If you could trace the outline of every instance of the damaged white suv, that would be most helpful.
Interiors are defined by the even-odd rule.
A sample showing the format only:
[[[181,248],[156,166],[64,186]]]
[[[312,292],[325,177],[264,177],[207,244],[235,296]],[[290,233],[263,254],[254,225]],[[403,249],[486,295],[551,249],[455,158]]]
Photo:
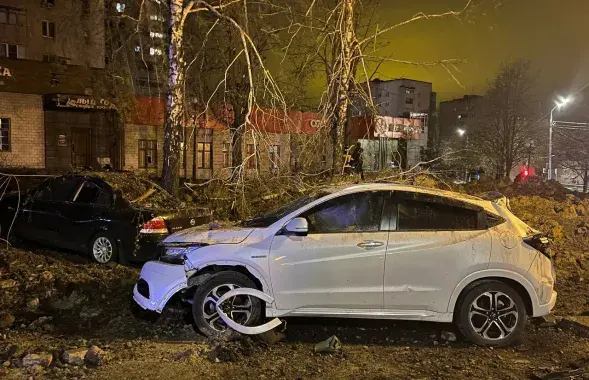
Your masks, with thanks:
[[[227,328],[226,320],[231,326],[258,326],[262,318],[303,316],[392,319],[455,322],[465,337],[477,344],[501,346],[515,342],[524,329],[528,316],[536,317],[548,314],[556,303],[555,280],[547,239],[518,219],[502,204],[452,192],[393,184],[367,184],[321,192],[298,200],[282,208],[245,222],[242,227],[207,231],[188,229],[166,238],[160,259],[145,264],[134,290],[134,299],[144,309],[161,312],[170,298],[179,292],[191,305],[195,325],[206,335],[215,335]]]

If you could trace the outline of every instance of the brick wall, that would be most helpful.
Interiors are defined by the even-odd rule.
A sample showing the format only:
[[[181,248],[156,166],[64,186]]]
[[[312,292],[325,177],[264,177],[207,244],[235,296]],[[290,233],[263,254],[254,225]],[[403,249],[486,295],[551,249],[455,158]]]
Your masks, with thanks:
[[[44,127],[44,118],[42,102],[42,96],[25,94],[0,92],[0,118],[7,118],[11,120],[10,135],[10,152],[4,152],[0,151],[0,167],[5,166],[21,166],[33,168],[45,168]]]

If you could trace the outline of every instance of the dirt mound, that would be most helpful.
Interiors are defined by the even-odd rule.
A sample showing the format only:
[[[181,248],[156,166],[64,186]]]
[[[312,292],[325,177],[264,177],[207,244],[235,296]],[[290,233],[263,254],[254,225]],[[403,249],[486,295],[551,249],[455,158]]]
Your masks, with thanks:
[[[506,195],[511,196],[537,196],[554,199],[559,201],[563,201],[566,199],[567,195],[572,193],[558,182],[554,180],[545,181],[541,178],[537,176],[530,176],[524,179],[514,181],[514,183],[506,189]]]

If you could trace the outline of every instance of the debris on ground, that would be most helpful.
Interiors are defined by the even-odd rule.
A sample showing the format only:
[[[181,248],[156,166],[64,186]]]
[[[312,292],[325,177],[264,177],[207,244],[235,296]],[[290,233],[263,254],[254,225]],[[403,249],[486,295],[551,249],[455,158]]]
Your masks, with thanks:
[[[75,365],[79,366],[84,365],[84,361],[85,357],[88,352],[88,348],[74,348],[76,349],[65,350],[62,356],[63,361],[68,364]]]
[[[335,335],[323,341],[316,344],[314,348],[314,352],[317,353],[334,353],[338,352],[341,348],[341,343],[339,339]]]
[[[12,314],[3,312],[1,313],[0,314],[0,329],[8,328],[12,326],[15,321],[15,317]]]
[[[49,366],[53,362],[53,358],[52,354],[48,353],[33,353],[25,356],[22,360],[22,366],[28,367],[37,365],[45,367]]]
[[[455,333],[450,331],[442,331],[440,335],[440,339],[443,341],[450,342],[455,342],[457,341],[457,337]]]

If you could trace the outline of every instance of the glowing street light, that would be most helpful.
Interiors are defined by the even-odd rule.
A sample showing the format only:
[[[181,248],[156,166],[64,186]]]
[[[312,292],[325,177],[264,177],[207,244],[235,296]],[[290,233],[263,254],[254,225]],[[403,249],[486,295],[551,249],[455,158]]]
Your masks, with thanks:
[[[555,101],[555,106],[551,109],[550,114],[549,137],[549,151],[548,174],[548,180],[552,179],[552,140],[554,121],[553,116],[553,112],[558,109],[559,111],[563,107],[570,103],[573,99],[573,97],[569,96],[565,98],[561,96],[558,96],[558,100]]]
[[[464,129],[458,128],[457,131],[456,131],[459,136],[461,137],[467,132]]]

